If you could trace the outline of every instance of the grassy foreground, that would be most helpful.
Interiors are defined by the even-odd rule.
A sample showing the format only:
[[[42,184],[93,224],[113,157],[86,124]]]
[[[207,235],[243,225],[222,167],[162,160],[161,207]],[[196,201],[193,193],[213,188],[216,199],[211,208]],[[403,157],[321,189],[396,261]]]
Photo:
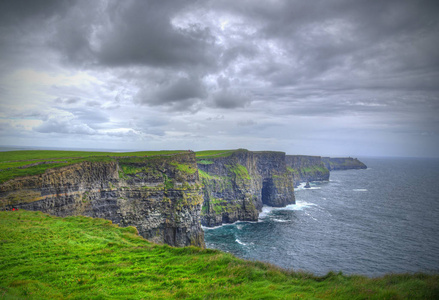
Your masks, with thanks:
[[[58,218],[41,212],[18,211],[0,211],[0,299],[151,299],[183,298],[198,299],[225,298],[248,299],[439,299],[439,275],[413,274],[390,275],[379,278],[371,278],[330,273],[323,277],[317,277],[309,274],[285,271],[264,263],[246,261],[220,251],[190,247],[180,248],[153,244],[138,236],[134,227],[121,228],[106,220],[83,217]]]

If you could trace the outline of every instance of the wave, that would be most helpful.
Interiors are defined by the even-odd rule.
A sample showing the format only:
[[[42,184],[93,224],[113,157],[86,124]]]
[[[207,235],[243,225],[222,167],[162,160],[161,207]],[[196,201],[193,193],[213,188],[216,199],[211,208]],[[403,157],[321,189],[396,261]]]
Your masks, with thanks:
[[[306,184],[307,183],[300,183],[298,187],[294,189],[296,190],[294,191],[305,190],[312,190],[321,189],[321,187],[316,186],[312,186],[308,188],[305,188]],[[311,181],[310,184],[313,184]]]
[[[294,189],[296,190],[295,191],[306,189],[304,188],[306,184],[307,183],[302,183],[304,182],[300,183],[298,187]]]
[[[220,225],[212,227],[208,227],[201,225],[201,228],[204,230],[211,230],[220,228],[224,226],[233,226],[239,223],[258,223],[258,221],[244,221],[238,220],[232,223],[223,223]],[[237,225],[238,229],[240,229],[243,227],[239,228]]]
[[[318,221],[318,220],[308,213],[306,211],[305,214],[306,215],[312,218],[313,220]]]
[[[289,222],[289,220],[274,219],[272,219],[273,221],[277,222],[286,223],[284,222]]]
[[[248,245],[242,242],[238,239],[235,240],[235,241],[240,244],[246,246],[244,245]]]
[[[259,215],[259,221],[262,221],[269,216],[272,211],[277,210],[291,210],[296,211],[302,210],[306,208],[314,206],[317,207],[319,206],[316,204],[304,201],[298,201],[294,204],[291,204],[284,207],[273,207],[264,205],[260,214]],[[288,222],[288,221],[276,219],[273,219],[273,221],[284,222]]]
[[[318,205],[314,203],[303,201],[297,201],[296,204],[291,204],[281,209],[288,210],[302,210],[305,208],[311,207],[314,206],[318,207]]]
[[[369,190],[365,189],[353,189],[353,191],[360,192],[366,192]]]
[[[227,224],[223,224],[221,225],[212,227],[208,227],[201,225],[201,227],[204,231],[207,230],[211,230],[220,228],[224,225],[225,225]]]

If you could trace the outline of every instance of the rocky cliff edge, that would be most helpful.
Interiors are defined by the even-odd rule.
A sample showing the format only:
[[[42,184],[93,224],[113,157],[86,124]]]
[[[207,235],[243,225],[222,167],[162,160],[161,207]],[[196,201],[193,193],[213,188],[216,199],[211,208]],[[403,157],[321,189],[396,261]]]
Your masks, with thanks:
[[[201,214],[201,221],[204,226],[216,226],[225,223],[232,223],[236,221],[256,221],[264,204],[269,206],[280,207],[295,203],[292,173],[288,170],[285,161],[285,153],[268,151],[264,152],[254,152],[242,149],[208,156],[198,157],[198,165],[200,178],[204,186],[204,202]]]
[[[189,152],[181,154],[148,157],[102,158],[95,161],[86,161],[64,167],[48,170],[43,174],[13,179],[0,184],[0,206],[4,209],[16,208],[41,211],[58,216],[82,215],[107,219],[122,226],[136,226],[140,235],[156,243],[164,243],[174,246],[183,246],[192,245],[204,247],[204,233],[200,224],[200,214],[203,201],[202,187],[199,181],[195,155]]]

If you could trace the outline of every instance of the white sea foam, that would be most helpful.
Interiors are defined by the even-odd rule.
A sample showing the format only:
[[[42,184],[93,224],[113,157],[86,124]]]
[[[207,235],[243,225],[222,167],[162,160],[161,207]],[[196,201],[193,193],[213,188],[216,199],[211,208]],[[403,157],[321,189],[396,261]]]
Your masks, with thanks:
[[[318,220],[311,215],[309,213],[305,212],[305,216],[306,215],[310,217],[314,220],[316,221]]]
[[[238,239],[235,240],[235,241],[240,244],[242,245],[246,245],[246,244],[242,242]]]
[[[209,230],[216,229],[220,228],[224,226],[233,226],[237,224],[238,223],[256,223],[259,221],[243,221],[239,220],[232,223],[223,223],[220,225],[212,227],[208,227],[201,225],[202,229],[205,230]],[[242,229],[238,227],[242,225],[237,225],[239,230],[240,229]]]
[[[273,221],[278,222],[284,223],[285,222],[289,222],[289,220],[276,219],[272,219]]]
[[[269,213],[273,210],[277,209],[277,208],[269,206],[265,206],[265,204],[262,209],[262,210],[259,215],[259,219],[261,219],[266,218]]]
[[[302,210],[309,207],[314,206],[318,207],[318,205],[313,203],[302,201],[297,201],[296,204],[291,204],[284,207],[276,207],[266,206],[264,205],[260,214],[259,215],[259,219],[260,223],[262,221],[270,215],[272,211],[277,210]],[[273,221],[278,222],[290,222],[287,220],[273,219]]]
[[[313,206],[319,206],[316,204],[304,201],[297,201],[296,204],[291,204],[281,209],[288,210],[304,210],[302,209],[307,208]]]
[[[300,183],[298,187],[294,189],[296,190],[294,191],[303,190],[310,190],[321,189],[321,187],[313,186],[312,187],[313,183],[312,182],[310,183],[311,187],[307,188],[305,188],[306,184],[307,183]]]
[[[208,227],[201,225],[201,228],[204,230],[211,230],[221,228],[223,225],[216,226],[212,227]]]
[[[369,190],[365,189],[353,189],[353,191],[360,192],[366,192]]]
[[[298,187],[294,189],[297,191],[300,190],[303,190],[306,184],[307,183],[300,183]]]

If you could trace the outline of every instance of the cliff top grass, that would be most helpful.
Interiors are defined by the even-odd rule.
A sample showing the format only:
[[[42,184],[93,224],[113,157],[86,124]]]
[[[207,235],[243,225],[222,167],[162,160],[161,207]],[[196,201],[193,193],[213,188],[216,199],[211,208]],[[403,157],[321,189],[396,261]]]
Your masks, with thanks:
[[[412,274],[388,275],[377,279],[360,276],[347,276],[330,272],[326,276],[318,277],[307,273],[287,271],[268,264],[239,259],[230,254],[214,250],[191,247],[179,248],[153,244],[137,235],[133,227],[121,228],[106,220],[86,217],[74,217],[60,218],[38,212],[21,211],[0,211],[0,294],[2,299],[206,299],[217,298],[252,299],[370,299],[437,299],[439,295],[439,275]]]
[[[19,151],[10,151],[0,152],[0,163],[7,162],[19,161],[44,160],[63,159],[70,158],[83,158],[101,156],[121,157],[130,156],[150,156],[174,154],[181,153],[187,151],[179,150],[149,151],[127,152],[96,152],[74,151],[45,150],[21,150]]]
[[[150,157],[166,155],[173,155],[181,153],[187,153],[187,151],[176,150],[164,151],[151,151],[129,152],[95,152],[73,151],[43,150],[25,150],[23,151],[12,151],[0,152],[0,183],[18,177],[41,174],[48,169],[56,168],[86,161],[111,161],[118,157],[122,159],[126,157],[132,157],[133,160],[137,157]]]
[[[221,157],[227,157],[231,155],[238,150],[206,150],[204,151],[200,151],[196,152],[196,155],[197,159],[203,159]]]

